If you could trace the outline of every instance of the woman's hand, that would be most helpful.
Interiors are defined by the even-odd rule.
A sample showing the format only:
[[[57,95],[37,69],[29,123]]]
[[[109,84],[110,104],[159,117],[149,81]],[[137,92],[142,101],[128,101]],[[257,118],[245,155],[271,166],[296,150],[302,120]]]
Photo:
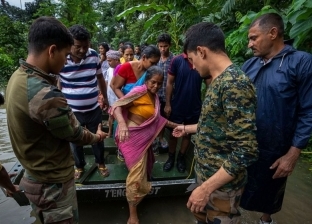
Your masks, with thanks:
[[[179,138],[177,137],[181,137],[187,134],[185,132],[184,130],[186,129],[183,127],[185,127],[184,125],[180,125],[175,128],[174,129],[172,133],[173,136]]]
[[[119,126],[118,131],[119,129],[118,133],[119,139],[120,142],[124,142],[124,141],[128,140],[129,136],[129,131],[128,127],[125,122],[120,123],[118,124]]]

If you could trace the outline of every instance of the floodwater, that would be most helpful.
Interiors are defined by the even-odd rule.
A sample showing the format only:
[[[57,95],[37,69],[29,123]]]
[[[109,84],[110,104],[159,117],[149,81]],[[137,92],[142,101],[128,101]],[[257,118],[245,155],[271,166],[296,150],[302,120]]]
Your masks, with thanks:
[[[275,224],[312,224],[312,174],[308,169],[309,165],[300,160],[297,165],[292,175],[288,181],[282,211],[272,216]],[[151,198],[145,198],[138,208],[140,224],[191,224],[196,222],[189,210],[186,208],[187,196],[181,196],[177,197]],[[108,224],[126,224],[128,217],[128,209],[126,200],[114,201],[95,203],[80,203],[79,208],[80,224],[91,224],[95,223]],[[12,198],[6,198],[0,189],[0,224],[19,224],[23,223],[28,224],[34,223],[41,224],[32,214],[30,206],[24,206],[20,207]],[[6,123],[6,112],[3,106],[0,110],[0,161],[9,171],[14,164],[16,159],[12,151],[8,134]],[[242,224],[254,224],[259,223],[259,218],[261,214],[253,212],[242,211]]]

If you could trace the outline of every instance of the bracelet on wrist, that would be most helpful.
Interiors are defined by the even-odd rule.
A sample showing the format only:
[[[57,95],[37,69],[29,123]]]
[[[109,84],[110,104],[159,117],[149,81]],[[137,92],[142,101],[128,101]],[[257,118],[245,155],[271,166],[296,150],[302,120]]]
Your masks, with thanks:
[[[187,136],[188,134],[186,131],[186,125],[184,125],[184,132]]]
[[[101,142],[102,140],[102,138],[100,134],[97,135],[99,135],[99,139],[98,142]]]

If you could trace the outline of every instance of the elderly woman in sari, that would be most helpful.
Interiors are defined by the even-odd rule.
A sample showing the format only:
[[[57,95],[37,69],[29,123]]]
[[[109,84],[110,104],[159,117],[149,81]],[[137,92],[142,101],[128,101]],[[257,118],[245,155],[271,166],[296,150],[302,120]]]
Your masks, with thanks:
[[[117,72],[110,85],[113,90],[118,98],[122,97],[129,92],[133,87],[138,86],[144,84],[145,77],[146,71],[150,66],[157,64],[160,58],[160,52],[157,47],[153,45],[149,45],[142,51],[140,61],[133,61],[127,62],[121,65],[120,68],[116,68]],[[117,157],[120,161],[124,161],[123,155],[119,149],[118,150]],[[115,134],[116,124],[118,123],[114,122],[113,134]]]
[[[113,114],[118,123],[116,134],[116,142],[119,148],[123,153],[126,165],[129,171],[126,181],[126,195],[129,206],[130,216],[127,223],[130,224],[138,224],[137,206],[140,201],[148,194],[151,189],[151,183],[147,181],[151,179],[151,175],[153,164],[155,160],[151,147],[152,143],[164,126],[167,126],[173,128],[178,125],[160,116],[159,107],[159,100],[157,94],[156,94],[162,85],[163,79],[163,70],[157,66],[152,66],[146,71],[145,82],[143,85],[134,87],[128,94],[116,101],[109,113]]]

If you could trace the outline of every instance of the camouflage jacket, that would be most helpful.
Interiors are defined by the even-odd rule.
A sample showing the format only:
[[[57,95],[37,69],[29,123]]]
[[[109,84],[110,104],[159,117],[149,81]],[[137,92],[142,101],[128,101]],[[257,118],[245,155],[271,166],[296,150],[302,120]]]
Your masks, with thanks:
[[[74,162],[71,152],[69,142],[80,144],[92,144],[98,141],[96,135],[81,127],[63,95],[61,91],[55,86],[56,82],[56,76],[52,74],[48,74],[39,69],[21,61],[21,66],[14,72],[9,81],[6,92],[7,116],[8,128],[13,150],[16,156],[28,173],[30,175],[40,182],[49,183],[63,183],[73,178],[74,172],[73,166]]]
[[[215,173],[222,167],[235,179],[221,188],[218,190],[225,191],[235,190],[244,186],[247,178],[246,167],[257,160],[258,154],[256,136],[255,116],[256,106],[256,95],[254,86],[246,75],[235,65],[231,65],[209,85],[202,107],[201,115],[198,124],[198,128],[195,136],[195,169],[196,173],[201,180],[205,181]]]

